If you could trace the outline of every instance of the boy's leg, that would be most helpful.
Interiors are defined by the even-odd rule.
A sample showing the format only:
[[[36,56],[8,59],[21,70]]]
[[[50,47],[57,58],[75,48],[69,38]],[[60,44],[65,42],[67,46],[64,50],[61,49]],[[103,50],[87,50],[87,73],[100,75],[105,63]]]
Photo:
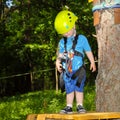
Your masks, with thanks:
[[[72,113],[72,106],[74,98],[74,92],[70,92],[72,93],[66,94],[66,104],[67,104],[65,108],[60,111],[60,113],[63,113],[68,114]]]
[[[67,106],[73,107],[72,106],[74,98],[74,92],[72,92],[66,95],[66,97]]]
[[[77,112],[80,113],[86,113],[86,111],[83,106],[83,96],[84,96],[83,92],[79,92],[77,91],[75,92],[76,96],[77,108]]]
[[[79,92],[77,91],[75,92],[77,105],[83,105],[83,92]]]

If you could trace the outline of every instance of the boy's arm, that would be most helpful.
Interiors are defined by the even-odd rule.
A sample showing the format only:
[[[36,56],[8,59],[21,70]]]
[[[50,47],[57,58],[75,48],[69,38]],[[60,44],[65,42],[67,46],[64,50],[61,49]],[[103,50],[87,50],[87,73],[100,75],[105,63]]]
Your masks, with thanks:
[[[90,71],[91,69],[93,73],[94,72],[96,71],[96,67],[93,54],[90,50],[89,52],[86,52],[86,54],[91,64],[90,67]]]
[[[56,61],[56,66],[57,70],[61,73],[62,72],[62,68],[61,59],[60,59],[62,56],[63,55],[59,53],[57,56]]]

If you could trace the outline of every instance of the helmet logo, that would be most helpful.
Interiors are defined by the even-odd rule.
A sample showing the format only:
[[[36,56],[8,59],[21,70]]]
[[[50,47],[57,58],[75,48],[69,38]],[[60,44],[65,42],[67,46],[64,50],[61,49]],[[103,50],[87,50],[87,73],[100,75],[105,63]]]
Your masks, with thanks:
[[[69,29],[69,27],[70,26],[66,25],[66,29]]]

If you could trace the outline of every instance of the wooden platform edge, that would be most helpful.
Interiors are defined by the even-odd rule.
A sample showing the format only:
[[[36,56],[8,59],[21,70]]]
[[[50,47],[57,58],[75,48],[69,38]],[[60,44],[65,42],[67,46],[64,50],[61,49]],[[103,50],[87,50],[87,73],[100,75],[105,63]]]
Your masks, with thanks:
[[[27,114],[27,119],[25,120],[37,120],[37,118],[38,114],[29,114],[28,116]]]
[[[77,113],[71,114],[32,114],[28,115],[26,120],[46,120],[46,118],[51,119],[55,119],[53,120],[57,119],[61,120],[59,119],[64,120],[62,119],[71,120],[90,120],[99,119],[97,120],[104,119],[116,119],[120,118],[120,112],[94,112],[90,113],[78,114]]]

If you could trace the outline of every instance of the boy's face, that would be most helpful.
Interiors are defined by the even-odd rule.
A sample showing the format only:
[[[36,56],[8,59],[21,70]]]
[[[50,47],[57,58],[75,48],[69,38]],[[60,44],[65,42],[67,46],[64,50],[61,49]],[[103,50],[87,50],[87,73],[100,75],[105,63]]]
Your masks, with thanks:
[[[62,35],[65,37],[69,37],[73,36],[76,32],[75,31],[75,27],[73,28],[69,31],[66,33]]]

